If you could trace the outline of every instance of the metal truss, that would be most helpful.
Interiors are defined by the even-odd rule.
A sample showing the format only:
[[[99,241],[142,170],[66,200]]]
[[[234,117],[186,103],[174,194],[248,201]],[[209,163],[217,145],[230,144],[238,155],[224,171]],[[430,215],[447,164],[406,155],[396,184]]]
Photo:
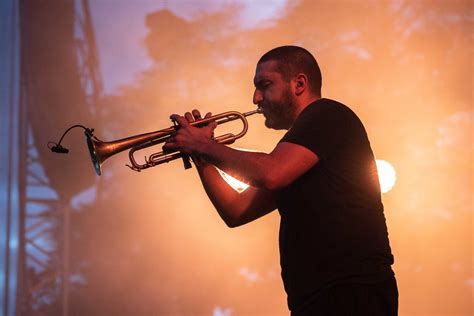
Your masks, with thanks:
[[[77,50],[78,64],[82,87],[86,95],[91,114],[95,115],[96,106],[101,95],[103,87],[101,77],[99,66],[99,59],[97,49],[95,44],[96,42],[88,0],[76,0],[75,23]]]
[[[38,154],[31,130],[26,121],[22,120],[23,126],[20,131],[21,152],[19,179],[20,177],[20,204],[20,237],[18,287],[16,315],[46,315],[51,311],[49,307],[61,296],[61,289],[60,285],[64,283],[64,277],[65,268],[63,260],[65,254],[63,244],[58,239],[58,231],[64,221],[64,210],[65,204],[60,202],[58,195],[52,187],[38,159]]]
[[[20,141],[19,164],[19,232],[18,277],[15,315],[69,315],[69,299],[70,271],[69,256],[70,220],[70,196],[61,196],[51,182],[45,169],[40,160],[39,146],[46,146],[34,139],[29,108],[38,106],[35,94],[30,96],[31,90],[29,86],[34,78],[29,78],[28,69],[22,69],[21,76],[20,92],[19,137]],[[89,112],[92,116],[96,114],[95,106],[101,94],[102,87],[94,35],[88,0],[75,0],[74,5],[74,42],[76,50],[77,68]]]

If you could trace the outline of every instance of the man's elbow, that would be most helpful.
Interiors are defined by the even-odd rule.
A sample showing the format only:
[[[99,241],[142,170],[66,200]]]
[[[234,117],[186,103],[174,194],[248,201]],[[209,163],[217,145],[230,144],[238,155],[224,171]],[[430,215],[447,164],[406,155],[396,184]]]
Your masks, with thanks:
[[[222,220],[223,220],[227,227],[231,228],[235,228],[241,226],[246,223],[241,217],[242,216],[235,215],[236,212],[229,212],[228,210],[224,209],[217,209],[220,216]]]
[[[228,228],[235,228],[240,226],[243,225],[239,223],[234,221],[225,221],[226,224]]]
[[[262,185],[265,190],[272,191],[277,191],[283,188],[288,185],[287,180],[280,173],[276,172],[272,172],[265,175],[264,178]]]
[[[229,218],[225,218],[224,221],[227,227],[230,228],[235,228],[241,226],[245,224],[246,223],[237,219]]]

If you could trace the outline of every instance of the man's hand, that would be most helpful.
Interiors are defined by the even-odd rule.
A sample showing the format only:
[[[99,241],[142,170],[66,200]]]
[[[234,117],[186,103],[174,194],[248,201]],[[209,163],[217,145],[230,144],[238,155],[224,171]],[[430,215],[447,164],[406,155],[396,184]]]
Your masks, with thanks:
[[[163,148],[164,151],[180,151],[183,153],[190,155],[199,155],[204,153],[206,146],[213,142],[213,131],[217,126],[217,122],[212,122],[202,127],[191,126],[190,123],[201,119],[201,113],[196,109],[191,112],[186,112],[184,116],[180,116],[176,114],[172,114],[170,118],[178,123],[179,128],[175,134],[167,140]],[[211,113],[210,112],[206,114],[205,118],[211,117]]]

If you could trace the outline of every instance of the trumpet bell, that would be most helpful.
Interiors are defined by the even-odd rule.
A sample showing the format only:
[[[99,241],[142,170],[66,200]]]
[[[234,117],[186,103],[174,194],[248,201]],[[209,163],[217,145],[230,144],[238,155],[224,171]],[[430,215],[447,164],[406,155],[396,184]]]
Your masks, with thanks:
[[[101,174],[101,165],[104,159],[101,159],[101,157],[98,150],[99,146],[96,145],[98,145],[98,141],[97,141],[92,138],[92,135],[86,132],[85,134],[88,147],[92,163],[97,175],[100,176]]]
[[[93,135],[92,130],[89,130],[85,132],[86,139],[92,163],[97,175],[101,176],[101,167],[104,161],[111,156],[123,151],[140,145],[151,144],[158,141],[162,141],[176,130],[173,128],[168,128],[168,129],[137,135],[109,142],[104,142]]]

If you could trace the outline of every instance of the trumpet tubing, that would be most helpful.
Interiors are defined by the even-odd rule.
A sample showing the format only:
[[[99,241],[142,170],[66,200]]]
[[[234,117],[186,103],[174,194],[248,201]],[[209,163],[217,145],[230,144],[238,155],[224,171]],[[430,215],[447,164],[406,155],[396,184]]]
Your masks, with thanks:
[[[167,162],[184,157],[180,152],[170,152],[166,153],[162,151],[151,154],[147,159],[145,156],[145,163],[139,164],[135,159],[134,155],[137,151],[163,143],[173,135],[177,131],[177,126],[173,126],[165,129],[133,136],[113,141],[107,142],[102,141],[93,135],[91,129],[85,132],[88,147],[93,165],[98,176],[101,175],[103,162],[110,157],[122,151],[130,149],[129,154],[130,165],[128,165],[132,170],[139,171]],[[205,126],[211,122],[215,122],[219,125],[236,120],[241,120],[242,124],[242,130],[236,134],[228,133],[215,137],[214,140],[219,143],[230,144],[242,137],[248,132],[248,123],[246,117],[262,112],[258,109],[253,111],[242,113],[235,111],[226,112],[189,123],[192,126]]]

